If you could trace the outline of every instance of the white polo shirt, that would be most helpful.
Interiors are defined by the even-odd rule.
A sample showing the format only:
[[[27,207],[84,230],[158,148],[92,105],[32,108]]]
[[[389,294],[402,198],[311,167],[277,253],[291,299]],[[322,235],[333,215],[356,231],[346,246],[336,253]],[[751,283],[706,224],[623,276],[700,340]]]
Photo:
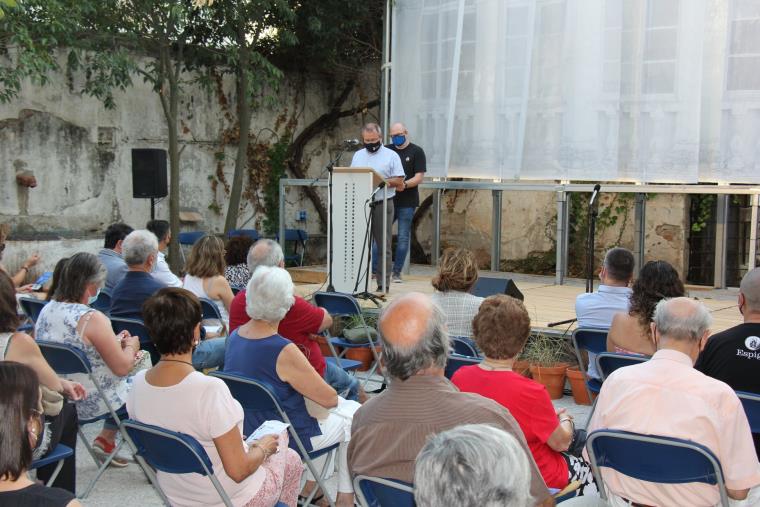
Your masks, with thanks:
[[[379,173],[385,179],[397,177],[406,177],[401,160],[396,152],[382,145],[376,153],[370,153],[365,149],[360,150],[355,153],[351,163],[351,167],[370,167]],[[394,197],[396,192],[395,187],[387,186],[387,198],[390,199]],[[384,193],[382,189],[375,194],[374,201],[382,200]]]

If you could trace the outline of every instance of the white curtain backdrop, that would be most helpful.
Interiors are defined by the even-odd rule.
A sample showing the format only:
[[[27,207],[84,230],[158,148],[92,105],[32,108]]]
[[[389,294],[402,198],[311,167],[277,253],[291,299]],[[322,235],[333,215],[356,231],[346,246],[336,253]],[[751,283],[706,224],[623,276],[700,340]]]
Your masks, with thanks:
[[[430,176],[512,179],[606,180],[685,183],[708,182],[760,183],[760,0],[395,0],[392,34],[391,120],[406,122],[412,140],[426,150]]]

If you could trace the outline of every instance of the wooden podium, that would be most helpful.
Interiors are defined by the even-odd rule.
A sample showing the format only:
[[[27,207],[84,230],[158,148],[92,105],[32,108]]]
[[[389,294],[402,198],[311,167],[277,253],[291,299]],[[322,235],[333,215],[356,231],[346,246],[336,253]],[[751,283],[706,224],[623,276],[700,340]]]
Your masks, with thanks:
[[[368,167],[335,167],[333,171],[333,193],[327,197],[332,200],[331,205],[332,212],[328,219],[332,224],[333,239],[328,233],[328,269],[332,265],[332,281],[336,292],[352,294],[357,283],[357,275],[361,276],[371,243],[371,232],[367,245],[364,245],[367,221],[370,212],[368,202],[377,186],[384,180],[380,174]],[[329,245],[332,239],[332,260]]]

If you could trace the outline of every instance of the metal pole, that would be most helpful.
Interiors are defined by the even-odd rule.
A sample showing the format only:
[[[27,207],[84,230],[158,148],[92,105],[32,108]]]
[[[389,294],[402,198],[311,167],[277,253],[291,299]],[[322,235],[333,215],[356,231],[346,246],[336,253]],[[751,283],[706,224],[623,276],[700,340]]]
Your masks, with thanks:
[[[567,230],[567,193],[564,191],[556,191],[557,215],[556,257],[555,278],[555,284],[562,285],[566,274]]]
[[[501,225],[502,203],[502,190],[492,190],[492,198],[493,202],[492,215],[492,238],[491,261],[491,271],[500,271],[501,245]]]
[[[714,287],[719,288],[726,288],[727,232],[726,223],[727,221],[729,200],[726,194],[717,195],[716,216],[716,229],[714,267]]]
[[[383,50],[382,78],[381,93],[381,123],[383,130],[384,142],[388,142],[388,124],[390,116],[390,103],[389,105],[390,91],[391,53],[391,18],[393,14],[392,5],[392,0],[386,0],[384,19]]]
[[[635,263],[634,274],[638,273],[641,268],[644,264],[645,254],[646,206],[647,196],[643,193],[635,193],[635,224],[634,247],[634,257]]]
[[[442,189],[435,189],[433,193],[432,213],[433,231],[431,251],[431,266],[437,266],[440,254],[440,241],[441,219],[441,203]]]
[[[387,183],[383,190],[383,195],[382,240],[382,251],[381,258],[382,268],[381,272],[382,276],[381,280],[382,280],[381,284],[386,294],[389,292],[389,284],[386,276],[387,270],[386,259],[387,261],[387,227],[388,223],[387,216]]]
[[[285,179],[279,179],[279,242],[284,252],[285,249],[285,231],[286,227],[285,222],[285,201],[286,203],[285,194]],[[328,216],[328,222],[333,218]],[[330,239],[328,236],[328,245]],[[328,264],[329,266],[329,259]]]
[[[749,239],[748,260],[747,264],[748,268],[748,271],[754,269],[757,264],[757,254],[758,232],[758,208],[760,205],[760,195],[757,194],[752,195],[750,200],[751,206],[751,214]]]

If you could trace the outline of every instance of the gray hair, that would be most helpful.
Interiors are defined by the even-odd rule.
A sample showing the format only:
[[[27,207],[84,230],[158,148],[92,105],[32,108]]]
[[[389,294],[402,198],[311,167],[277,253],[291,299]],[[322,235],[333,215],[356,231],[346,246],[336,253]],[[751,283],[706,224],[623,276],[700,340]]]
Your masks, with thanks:
[[[740,282],[740,293],[744,295],[745,300],[748,310],[753,311],[760,311],[760,266],[747,272]]]
[[[154,234],[147,230],[135,230],[126,236],[122,243],[122,256],[125,262],[129,266],[135,266],[144,264],[148,259],[150,255],[158,253],[158,240]]]
[[[524,449],[514,436],[501,429],[482,424],[471,424],[457,427],[430,437],[416,459],[414,479],[415,500],[418,507],[435,507],[447,505],[474,505],[488,507],[506,506],[527,507],[536,504],[530,493],[531,468],[529,459]]]
[[[712,323],[712,316],[706,307],[700,302],[683,297],[660,300],[654,311],[653,320],[661,336],[669,339],[687,341],[699,341]],[[672,307],[688,302],[690,307],[674,308]]]
[[[382,136],[382,130],[380,126],[376,123],[368,123],[364,124],[361,130],[362,133],[376,133],[381,136]]]
[[[94,284],[101,288],[103,287],[107,276],[107,270],[98,257],[93,254],[86,252],[79,252],[68,259],[61,270],[60,277],[53,297],[56,301],[78,303],[82,297],[89,284]]]
[[[270,239],[260,239],[254,243],[248,251],[247,260],[248,269],[252,274],[260,266],[278,267],[284,261],[284,255],[281,246],[276,242]]]
[[[383,334],[381,325],[386,315],[396,305],[392,303],[383,310],[378,321],[378,329],[382,343],[382,350],[385,366],[390,375],[401,380],[405,380],[421,371],[432,367],[445,368],[451,346],[445,322],[445,316],[441,309],[434,303],[430,302],[431,306],[431,313],[423,336],[410,345],[391,344]]]
[[[251,319],[263,320],[271,322],[280,322],[294,303],[294,286],[290,275],[286,270],[279,267],[265,266],[259,266],[254,272],[247,285],[246,300],[246,312]]]

